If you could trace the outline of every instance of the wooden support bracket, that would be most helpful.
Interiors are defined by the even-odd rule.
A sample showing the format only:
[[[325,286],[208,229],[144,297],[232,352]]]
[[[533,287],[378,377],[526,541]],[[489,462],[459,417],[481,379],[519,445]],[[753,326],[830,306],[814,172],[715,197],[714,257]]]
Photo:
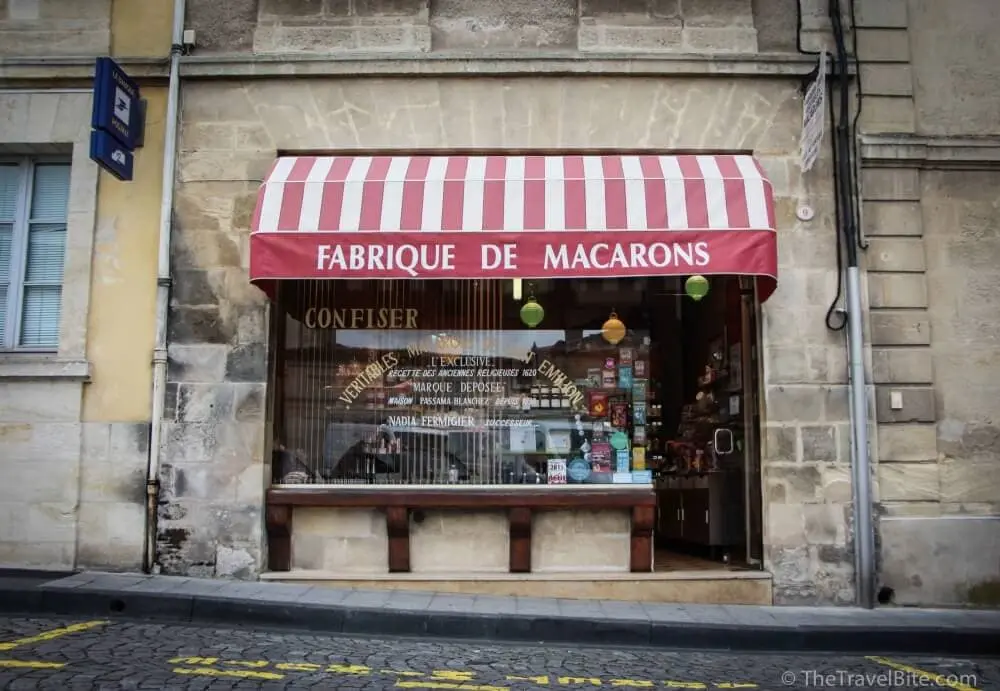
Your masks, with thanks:
[[[291,545],[293,505],[269,504],[266,508],[266,525],[268,544],[268,570],[278,572],[291,570]]]
[[[655,517],[655,505],[640,505],[632,507],[630,551],[630,572],[651,572],[653,568],[653,547],[652,542]]]
[[[402,506],[389,506],[385,508],[386,514],[388,541],[388,567],[390,573],[405,573],[410,571],[410,547],[409,510]]]
[[[514,573],[531,573],[532,531],[532,512],[530,508],[524,507],[510,508],[508,512],[509,528],[509,572]]]

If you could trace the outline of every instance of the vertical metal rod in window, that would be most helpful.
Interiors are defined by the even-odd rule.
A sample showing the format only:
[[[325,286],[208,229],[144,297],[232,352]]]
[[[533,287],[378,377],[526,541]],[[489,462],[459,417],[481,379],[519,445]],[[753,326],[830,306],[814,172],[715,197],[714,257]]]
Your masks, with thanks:
[[[309,368],[306,375],[306,426],[309,462],[314,478],[321,482],[322,463],[316,452],[317,420],[316,410],[318,403],[317,379],[322,375],[318,368],[322,345],[326,330],[321,328],[313,331],[310,335],[309,342]],[[308,291],[308,306],[317,306],[321,304],[320,282],[316,281],[310,281]]]
[[[501,367],[502,363],[497,348],[498,339],[501,327],[498,321],[498,296],[503,294],[503,285],[501,281],[495,280],[490,282],[490,292],[488,301],[492,327],[488,335],[489,340],[485,355],[491,358],[494,367]],[[484,482],[492,482],[493,470],[497,466],[499,449],[503,447],[499,443],[503,433],[503,426],[498,426],[490,431],[488,465],[484,470]],[[493,417],[504,416],[504,407],[497,405],[497,399],[491,392],[490,399],[493,405]],[[490,377],[491,382],[499,381],[496,376]],[[506,392],[502,396],[506,398]],[[494,388],[491,385],[488,389]]]
[[[300,463],[305,465],[305,445],[303,441],[303,418],[301,409],[303,392],[303,370],[304,346],[307,336],[307,329],[304,318],[303,291],[303,286],[301,282],[296,282],[293,303],[295,317],[294,330],[295,334],[294,349],[289,350],[289,366],[292,370],[290,379],[292,383],[288,411],[292,421],[289,427],[289,438],[285,440],[287,448],[296,462],[294,466],[297,470]]]
[[[323,382],[317,380],[322,378],[321,357],[320,349],[327,331],[318,319],[314,329],[305,329],[303,343],[304,350],[303,389],[300,393],[302,404],[301,416],[303,421],[304,444],[306,448],[306,458],[314,483],[322,483],[324,467],[321,444],[317,450],[317,438],[322,436],[322,429],[318,429],[322,422],[317,416],[316,412],[322,393]],[[307,281],[304,286],[305,309],[317,308],[316,315],[322,305],[320,283],[316,281]]]
[[[314,329],[308,335],[308,362],[305,380],[304,402],[305,438],[308,463],[316,482],[321,482],[320,474],[323,466],[318,462],[316,452],[316,419],[315,408],[317,404],[317,396],[316,387],[318,350],[322,341],[324,329]],[[307,306],[319,305],[318,282],[309,280],[307,292]]]
[[[491,286],[491,281],[484,279],[478,282],[477,299],[477,330],[478,337],[475,355],[482,355],[486,353],[487,341],[493,327],[489,301]],[[476,460],[476,471],[475,482],[478,484],[482,482],[489,462],[491,428],[485,424],[479,426],[480,450]],[[486,422],[491,418],[492,408],[492,401],[485,397],[486,405],[477,407],[482,420]]]

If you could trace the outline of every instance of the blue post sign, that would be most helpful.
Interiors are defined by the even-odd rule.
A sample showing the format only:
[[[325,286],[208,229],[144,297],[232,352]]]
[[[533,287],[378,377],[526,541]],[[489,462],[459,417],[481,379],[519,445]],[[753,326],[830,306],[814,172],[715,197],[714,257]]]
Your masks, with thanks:
[[[108,172],[120,180],[130,182],[133,178],[134,157],[132,152],[122,146],[120,142],[103,130],[92,130],[90,145],[90,157],[100,165]]]
[[[94,80],[91,147],[90,157],[107,171],[120,180],[131,181],[133,176],[133,151],[141,145],[144,126],[144,105],[141,100],[139,86],[110,57],[97,58]]]

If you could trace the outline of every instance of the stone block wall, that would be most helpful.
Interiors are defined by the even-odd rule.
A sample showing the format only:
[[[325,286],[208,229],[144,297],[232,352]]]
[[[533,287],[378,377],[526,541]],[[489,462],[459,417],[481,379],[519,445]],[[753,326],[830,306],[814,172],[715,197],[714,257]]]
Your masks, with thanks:
[[[861,61],[860,74],[863,103],[862,117],[859,125],[860,131],[874,133],[913,133],[916,123],[916,111],[913,96],[913,84],[910,61],[911,53],[906,2],[899,0],[872,0],[858,4],[856,37],[858,54]]]
[[[489,50],[556,50],[575,49],[577,41],[578,0],[511,0],[501,3],[485,3],[478,0],[429,0],[429,19],[432,30],[432,47],[436,50]]]
[[[146,422],[87,422],[82,425],[81,458],[79,477],[77,554],[76,568],[137,571],[141,569],[145,519],[146,493],[146,467],[148,458],[150,425]]]
[[[0,56],[43,56],[66,55],[72,56],[105,54],[109,51],[111,36],[111,0],[74,0],[70,3],[63,0],[4,0],[0,5]]]
[[[1000,361],[997,357],[998,263],[996,188],[1000,181],[1000,121],[994,116],[996,97],[986,85],[1000,74],[984,50],[1000,24],[992,4],[978,0],[962,0],[947,7],[921,0],[906,3],[880,0],[858,16],[865,113],[862,119],[863,224],[869,245],[864,255],[868,280],[872,366],[876,408],[881,582],[893,589],[897,603],[928,605],[978,604],[995,606],[1000,556],[1000,440],[996,424],[1000,410]]]
[[[249,219],[255,204],[257,183],[273,156],[260,148],[268,145],[246,137],[231,121],[247,115],[238,111],[241,102],[222,97],[184,108],[187,115],[181,131],[172,256],[174,279],[168,325],[169,349],[167,403],[163,434],[159,544],[160,562],[163,572],[248,577],[257,574],[263,559],[263,495],[268,467],[264,460],[267,365],[267,302],[264,295],[247,282]]]
[[[759,52],[797,52],[795,33],[795,2],[803,3],[803,48],[811,51],[830,43],[826,0],[517,0],[503,3],[463,0],[232,0],[225,3],[195,3],[188,8],[188,25],[198,31],[198,54],[254,52],[260,54],[409,54],[433,51],[575,52],[609,54],[751,54]],[[873,21],[882,21],[883,15],[869,9]],[[875,0],[879,4],[899,0]]]
[[[550,572],[628,572],[630,561],[630,512],[626,510],[581,511],[556,511],[536,512],[533,517],[532,556],[532,571],[541,573]]]
[[[0,567],[72,568],[76,560],[76,540],[78,524],[78,485],[80,477],[81,428],[80,419],[81,381],[6,381],[0,382],[0,469]]]
[[[427,0],[291,0],[261,0],[253,45],[254,53],[334,53],[346,51],[427,51],[430,47]]]
[[[410,516],[410,565],[413,574],[505,574],[509,572],[509,524],[505,511],[417,511]],[[330,576],[388,573],[388,539],[384,512],[368,509],[298,508],[294,510],[292,526],[292,570],[326,571]],[[532,572],[628,572],[630,549],[630,513],[622,511],[537,511],[533,517]]]
[[[381,512],[371,509],[339,509],[298,507],[293,510],[291,558],[291,569],[296,570],[310,570],[341,574],[353,574],[357,573],[378,574],[388,573],[388,538],[385,515]]]
[[[811,172],[803,176],[797,164],[789,164],[787,189],[781,191],[778,209],[779,245],[779,287],[762,309],[763,440],[762,454],[765,567],[773,573],[775,602],[783,604],[842,604],[852,602],[854,577],[851,525],[850,420],[845,332],[831,331],[825,323],[825,313],[836,294],[836,252],[829,161],[822,159]],[[796,219],[794,204],[808,204],[816,213],[808,223]]]
[[[1000,130],[1000,44],[993,39],[1000,23],[995,2],[991,0],[959,0],[946,5],[929,0],[909,0],[910,37],[912,50],[911,63],[914,79],[915,98],[918,103],[918,129],[923,134],[940,137],[997,136]]]
[[[936,462],[934,375],[930,347],[932,337],[927,310],[926,257],[919,176],[915,168],[876,165],[869,161],[862,163],[861,192],[862,231],[867,249],[860,255],[866,275],[868,313],[867,336],[871,351],[870,375],[874,390],[876,433],[871,443],[876,504],[875,525],[880,585],[894,567],[883,545],[893,527],[882,519],[911,513],[915,504],[937,500],[939,490]],[[899,136],[914,132],[916,116],[910,60],[909,19],[905,2],[879,0],[858,15],[857,45],[862,62],[860,70],[863,109],[859,129],[863,133],[875,133]]]
[[[507,513],[503,511],[479,512],[449,511],[424,511],[419,514],[419,520],[411,520],[410,531],[411,570],[415,573],[426,573],[451,574],[475,572],[492,573],[507,573],[509,565],[509,526]]]
[[[584,0],[580,6],[580,23],[578,43],[580,51],[716,53],[755,53],[758,49],[752,0]]]
[[[906,175],[921,201],[900,202],[918,207],[919,217],[908,226],[920,236],[925,258],[922,285],[895,299],[908,307],[879,337],[886,352],[875,364],[879,426],[879,485],[882,513],[882,582],[895,590],[896,600],[906,604],[939,605],[972,604],[996,606],[997,566],[1000,562],[1000,437],[996,424],[1000,386],[1000,359],[997,355],[996,313],[1000,298],[998,266],[1000,247],[992,238],[1000,222],[994,195],[1000,174],[960,169],[973,164],[956,162],[957,171],[933,171],[915,161],[923,170],[876,170],[890,179]],[[993,145],[995,155],[1000,153],[1000,138]]]

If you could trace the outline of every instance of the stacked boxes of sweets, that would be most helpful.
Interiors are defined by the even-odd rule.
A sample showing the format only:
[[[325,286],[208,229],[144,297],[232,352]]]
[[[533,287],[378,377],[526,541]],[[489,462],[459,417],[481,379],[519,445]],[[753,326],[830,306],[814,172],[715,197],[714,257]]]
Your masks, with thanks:
[[[606,476],[600,481],[627,482],[649,482],[647,473],[653,468],[646,452],[650,445],[649,428],[653,422],[648,360],[648,343],[644,340],[641,345],[632,343],[620,346],[612,356],[602,347],[601,366],[588,368],[586,382],[588,386],[588,416],[591,420],[591,435],[592,447],[590,451],[592,472]]]
[[[651,405],[652,394],[649,376],[648,346],[642,345],[635,354],[624,348],[623,364],[631,368],[622,385],[630,389],[629,394],[631,401],[632,470],[642,472],[650,469],[655,470],[655,466],[647,454],[650,441],[650,426],[653,421],[654,409]]]
[[[664,445],[661,437],[662,429],[662,410],[660,382],[653,377],[654,373],[650,371],[649,348],[645,344],[638,349],[633,367],[634,378],[631,391],[633,415],[633,470],[649,470],[657,474],[661,469],[664,461]]]
[[[529,394],[529,402],[528,407],[533,410],[551,411],[568,410],[572,407],[570,401],[559,387],[536,383],[531,386]]]

